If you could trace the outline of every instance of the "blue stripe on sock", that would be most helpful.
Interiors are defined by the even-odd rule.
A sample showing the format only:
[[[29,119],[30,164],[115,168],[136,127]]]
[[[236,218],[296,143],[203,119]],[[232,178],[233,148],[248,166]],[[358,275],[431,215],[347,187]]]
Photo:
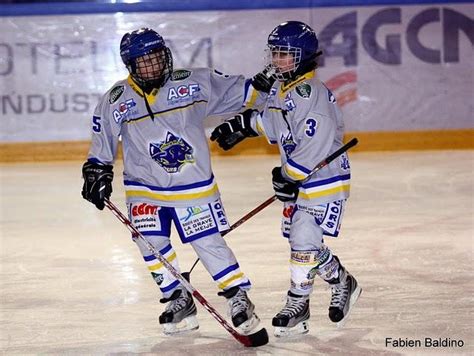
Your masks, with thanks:
[[[162,255],[163,255],[169,251],[170,251],[172,247],[171,244],[169,244],[158,252]],[[144,256],[144,260],[147,262],[155,259],[157,258],[153,255],[148,255],[150,256]]]
[[[165,287],[161,288],[160,286],[160,290],[164,293],[165,293],[173,289],[181,283],[177,280],[175,281],[169,285]]]
[[[235,270],[239,268],[239,264],[237,263],[228,267],[222,271],[213,276],[213,279],[216,280],[220,279],[221,278],[230,272]]]

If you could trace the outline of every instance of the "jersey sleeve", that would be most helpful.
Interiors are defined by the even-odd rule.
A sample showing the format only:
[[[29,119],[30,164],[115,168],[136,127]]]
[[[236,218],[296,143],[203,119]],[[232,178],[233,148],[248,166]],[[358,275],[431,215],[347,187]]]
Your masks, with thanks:
[[[251,84],[251,79],[246,79],[241,75],[226,75],[214,70],[209,70],[210,92],[206,116],[219,116],[235,114],[247,108],[254,108],[264,105],[267,95],[256,90]]]
[[[105,164],[113,164],[117,150],[121,127],[121,122],[116,121],[110,109],[110,106],[107,101],[106,96],[105,95],[95,109],[92,119],[92,140],[88,156],[88,160],[93,162]]]
[[[327,116],[312,112],[310,112],[297,122],[295,135],[298,143],[291,155],[283,166],[283,174],[288,178],[294,181],[304,180],[310,174],[314,167],[328,155],[334,141],[337,129],[335,120]]]
[[[255,109],[261,111],[265,106],[268,97],[268,93],[262,92],[255,89],[252,84],[252,79],[246,79],[245,84],[244,97],[244,101],[243,105],[244,109]]]
[[[272,125],[269,117],[265,116],[265,112],[261,112],[251,117],[251,126],[253,130],[259,134],[259,136],[264,136],[270,144],[276,144],[278,139],[278,138]]]

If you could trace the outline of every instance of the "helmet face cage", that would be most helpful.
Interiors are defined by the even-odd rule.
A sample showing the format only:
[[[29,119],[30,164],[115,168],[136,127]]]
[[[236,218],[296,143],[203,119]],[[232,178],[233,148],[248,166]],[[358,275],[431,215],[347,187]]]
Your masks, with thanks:
[[[133,78],[139,85],[145,88],[160,88],[169,78],[173,70],[173,66],[171,52],[168,47],[164,47],[152,51],[140,57],[131,60],[131,64],[127,67]]]
[[[301,48],[297,47],[287,46],[271,45],[269,44],[266,50],[267,65],[269,65],[273,70],[273,76],[276,80],[281,81],[285,81],[291,79],[297,70],[301,62],[302,54]]]
[[[141,28],[141,29],[125,34],[122,39],[120,45],[120,54],[122,59],[135,82],[144,89],[157,88],[161,87],[170,77],[173,70],[173,63],[170,49],[166,46],[162,37],[154,30],[147,28]]]
[[[307,24],[297,21],[287,21],[278,26],[269,34],[267,43],[269,50],[268,62],[274,70],[274,78],[280,81],[285,81],[292,80],[303,74],[312,70],[317,66],[316,58],[318,55],[318,40],[314,31]]]

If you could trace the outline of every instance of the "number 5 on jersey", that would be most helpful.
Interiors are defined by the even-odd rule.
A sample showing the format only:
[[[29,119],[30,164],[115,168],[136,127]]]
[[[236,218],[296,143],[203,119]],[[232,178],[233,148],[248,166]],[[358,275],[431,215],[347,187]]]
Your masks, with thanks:
[[[93,116],[92,121],[93,124],[92,128],[94,132],[99,133],[101,132],[101,122],[100,124],[101,117],[97,116]]]

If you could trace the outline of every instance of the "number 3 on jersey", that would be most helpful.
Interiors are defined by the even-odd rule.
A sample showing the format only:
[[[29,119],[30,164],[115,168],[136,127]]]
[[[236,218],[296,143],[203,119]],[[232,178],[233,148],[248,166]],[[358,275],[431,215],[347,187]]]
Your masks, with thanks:
[[[305,124],[306,124],[306,128],[305,133],[308,137],[312,137],[316,133],[317,125],[317,121],[313,118],[307,118]]]

